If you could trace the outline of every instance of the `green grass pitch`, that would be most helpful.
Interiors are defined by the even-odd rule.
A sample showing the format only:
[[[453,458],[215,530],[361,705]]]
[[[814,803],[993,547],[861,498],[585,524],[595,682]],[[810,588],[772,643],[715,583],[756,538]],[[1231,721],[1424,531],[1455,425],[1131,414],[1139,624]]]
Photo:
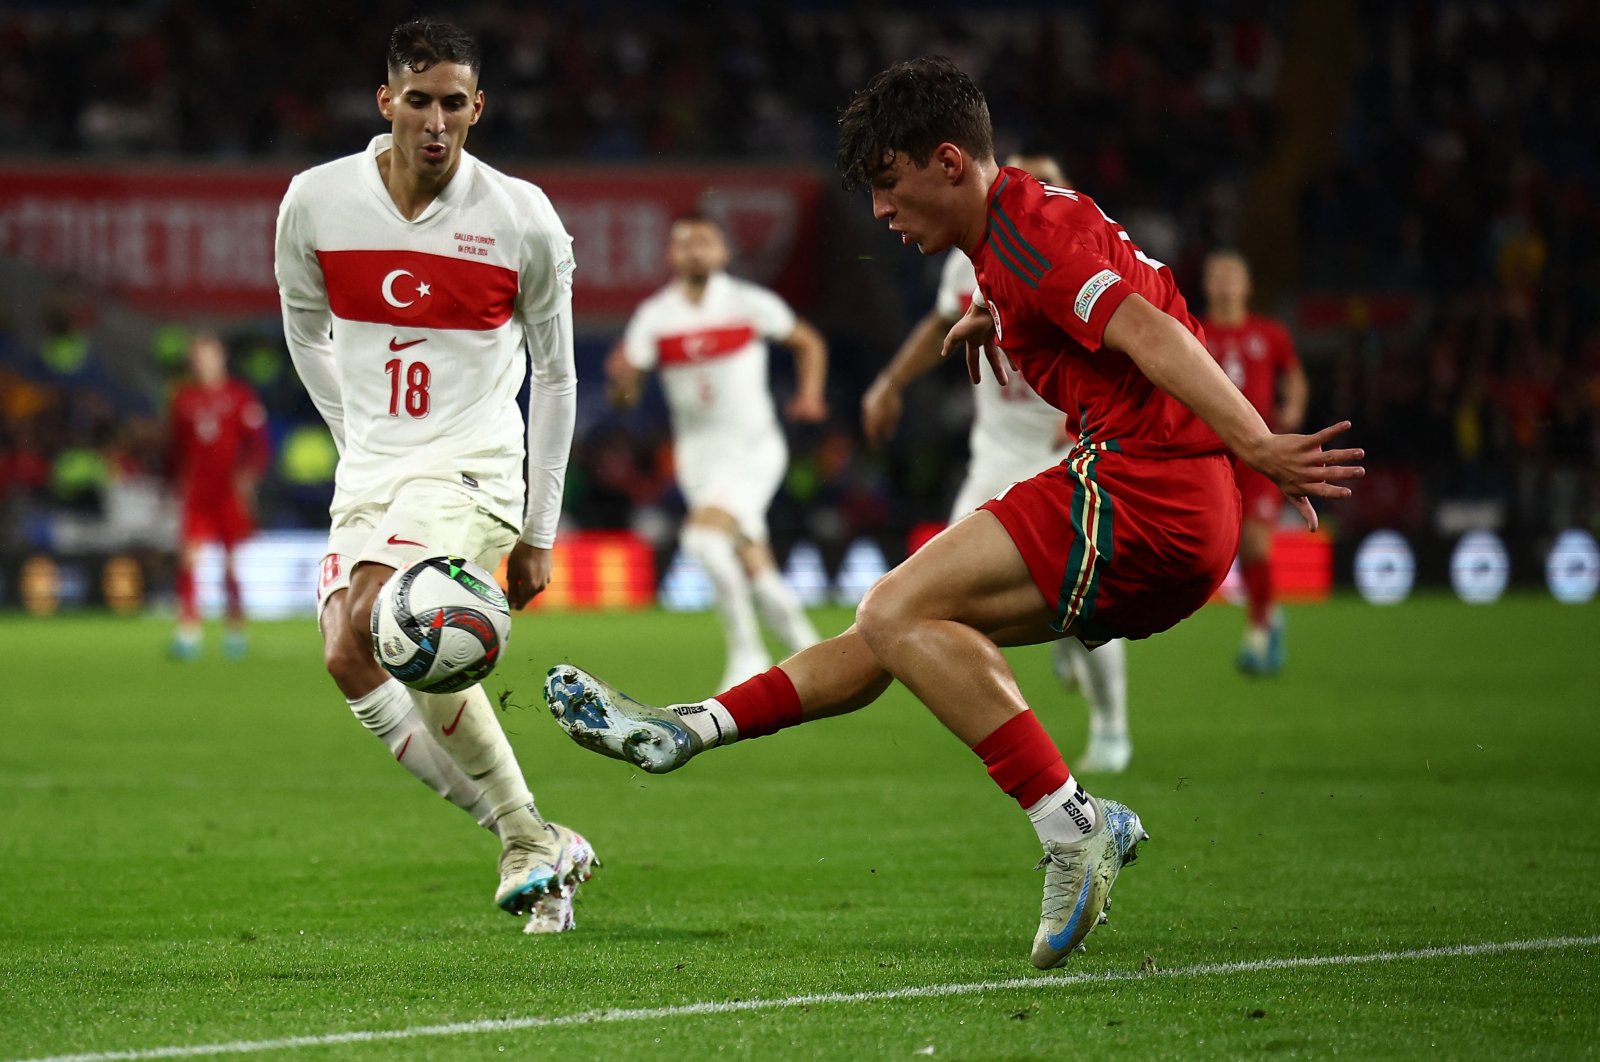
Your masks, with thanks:
[[[938,1058],[1327,1056],[1578,1057],[1600,1050],[1600,944],[1566,940],[1600,933],[1600,606],[1564,607],[1530,594],[1478,608],[1431,596],[1385,610],[1347,599],[1290,610],[1290,668],[1277,680],[1247,681],[1232,670],[1240,614],[1216,607],[1129,652],[1135,761],[1127,776],[1085,780],[1140,811],[1154,838],[1117,884],[1113,917],[1063,975],[1034,973],[1026,958],[1039,904],[1038,850],[1024,818],[987,780],[979,763],[898,687],[870,710],[711,754],[673,777],[648,777],[569,745],[537,701],[544,668],[570,658],[646,699],[703,696],[720,669],[720,637],[708,615],[538,615],[522,618],[490,692],[511,689],[504,720],[545,813],[586,832],[607,864],[584,890],[577,933],[533,939],[492,906],[496,847],[491,838],[407,776],[353,720],[323,673],[312,623],[258,624],[247,661],[171,664],[161,655],[169,628],[156,620],[0,618],[9,666],[0,704],[0,1059],[141,1050],[585,1013],[600,1019],[383,1040],[268,1046],[271,1058],[700,1057]],[[1043,649],[1013,654],[1022,683],[1070,759],[1083,743],[1084,708],[1053,685]],[[1545,940],[1535,949],[1373,959],[1375,953]],[[942,985],[967,987],[906,998],[892,991]],[[819,613],[824,632],[843,628],[847,612]],[[761,1003],[837,992],[832,1000]]]

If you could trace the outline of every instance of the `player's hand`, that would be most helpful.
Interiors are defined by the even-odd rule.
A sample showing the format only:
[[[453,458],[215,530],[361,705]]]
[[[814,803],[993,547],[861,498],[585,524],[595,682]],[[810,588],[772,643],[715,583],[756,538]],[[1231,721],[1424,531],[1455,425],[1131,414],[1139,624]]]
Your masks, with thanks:
[[[1294,505],[1311,530],[1317,530],[1318,521],[1310,498],[1346,498],[1352,491],[1341,483],[1364,477],[1364,468],[1356,463],[1364,458],[1364,450],[1358,448],[1324,449],[1325,444],[1352,426],[1345,420],[1311,435],[1279,434],[1268,435],[1250,454],[1239,454],[1242,459],[1275,482]]]
[[[886,443],[896,431],[902,414],[902,399],[900,389],[885,375],[879,375],[861,399],[861,412],[863,432],[869,444],[876,446]]]
[[[638,404],[640,397],[639,390],[642,385],[643,374],[627,363],[625,346],[619,341],[610,351],[604,363],[605,384],[604,390],[607,401],[613,408],[630,409]]]
[[[820,396],[798,393],[790,399],[785,408],[785,414],[790,421],[801,423],[821,423],[828,418],[828,408],[825,400]]]
[[[519,540],[512,549],[507,562],[508,600],[514,609],[521,609],[548,586],[552,573],[552,551],[547,548],[535,547]]]
[[[971,382],[975,385],[981,384],[981,366],[983,359],[987,360],[999,384],[1003,386],[1010,381],[1009,359],[994,342],[995,327],[993,318],[987,308],[973,304],[950,330],[941,346],[941,357],[947,357],[958,348],[964,347]]]

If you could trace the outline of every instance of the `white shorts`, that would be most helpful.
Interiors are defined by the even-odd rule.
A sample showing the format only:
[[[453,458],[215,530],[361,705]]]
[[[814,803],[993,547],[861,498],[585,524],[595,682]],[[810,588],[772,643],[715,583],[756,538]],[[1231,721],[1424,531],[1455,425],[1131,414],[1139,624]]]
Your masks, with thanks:
[[[753,542],[765,542],[768,538],[766,514],[787,470],[788,456],[786,444],[781,434],[772,432],[756,436],[739,438],[692,437],[675,442],[676,475],[681,490],[691,511],[708,508],[726,511],[735,518],[741,536]]]
[[[1063,450],[1054,455],[1044,455],[1037,466],[1008,460],[985,460],[980,453],[970,461],[967,473],[953,505],[950,520],[951,524],[972,512],[985,502],[993,498],[1015,483],[1028,479],[1065,458],[1067,451]]]
[[[325,603],[335,592],[349,588],[352,570],[360,563],[375,563],[398,569],[429,556],[446,555],[465,557],[493,572],[518,539],[518,531],[481,507],[475,497],[447,483],[431,480],[414,480],[403,485],[395,498],[387,504],[357,505],[345,510],[330,531],[327,550],[321,564],[317,597],[318,623]]]

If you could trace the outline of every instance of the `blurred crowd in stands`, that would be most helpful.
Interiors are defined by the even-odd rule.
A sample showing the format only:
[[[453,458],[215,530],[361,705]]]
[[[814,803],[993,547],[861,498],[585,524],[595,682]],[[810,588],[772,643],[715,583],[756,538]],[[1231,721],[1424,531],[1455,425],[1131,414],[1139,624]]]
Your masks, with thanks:
[[[1600,6],[1585,4],[1367,3],[1363,9],[1363,42],[1338,159],[1306,190],[1302,210],[1301,279],[1305,288],[1403,293],[1414,312],[1406,328],[1375,328],[1359,306],[1338,334],[1333,360],[1319,375],[1317,411],[1356,419],[1379,473],[1378,490],[1364,491],[1372,520],[1420,528],[1444,499],[1489,503],[1503,511],[1506,527],[1534,532],[1594,524],[1600,517],[1600,108],[1600,68],[1589,60],[1600,45]]]
[[[1535,533],[1600,521],[1600,123],[1599,8],[1587,3],[1368,3],[1360,5],[1358,54],[1336,154],[1300,196],[1296,296],[1276,306],[1298,337],[1313,384],[1312,421],[1349,417],[1372,456],[1368,487],[1332,515],[1346,525],[1435,530],[1447,505],[1496,507],[1503,526]],[[990,5],[801,3],[624,5],[605,1],[524,5],[484,0],[458,12],[483,41],[489,108],[471,146],[487,159],[651,163],[692,159],[830,165],[836,112],[873,71],[910,54],[951,54],[984,86],[1007,147],[1042,145],[1198,298],[1197,262],[1209,248],[1241,240],[1251,180],[1275,145],[1280,68],[1291,40],[1293,5],[1078,2]],[[412,6],[391,0],[216,4],[192,0],[115,5],[68,2],[0,12],[0,87],[29,120],[28,151],[56,158],[182,157],[317,160],[353,151],[377,130],[371,93],[382,75],[379,40]],[[65,296],[39,349],[22,349],[0,319],[0,498],[69,507],[87,505],[117,475],[161,472],[163,393],[128,391],[90,340],[93,299]],[[919,386],[924,408],[886,453],[865,451],[855,422],[860,386],[892,351],[866,349],[836,326],[829,335],[837,357],[862,360],[866,370],[838,374],[831,425],[794,438],[795,463],[772,519],[778,539],[903,535],[908,524],[941,517],[961,470],[970,398],[957,374]],[[587,405],[569,487],[569,514],[582,526],[616,526],[674,512],[670,450],[659,406],[621,419]],[[330,455],[268,320],[232,333],[235,371],[264,392],[279,452],[263,503],[267,523],[320,525]],[[932,303],[931,271],[905,264],[898,309],[909,322]],[[181,340],[168,336],[147,356],[174,373]],[[596,367],[612,337],[587,336],[583,362]]]

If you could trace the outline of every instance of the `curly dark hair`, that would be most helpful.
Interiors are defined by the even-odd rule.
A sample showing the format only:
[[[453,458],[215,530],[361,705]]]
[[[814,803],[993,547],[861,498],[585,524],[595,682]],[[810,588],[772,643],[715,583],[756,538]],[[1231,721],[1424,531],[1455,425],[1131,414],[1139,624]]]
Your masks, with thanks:
[[[866,185],[891,166],[897,153],[905,153],[917,167],[923,167],[939,143],[952,142],[977,158],[993,158],[993,134],[987,102],[975,84],[950,59],[934,56],[903,61],[879,73],[851,101],[839,118],[840,141],[838,163],[845,189],[853,190]]]
[[[419,74],[441,62],[468,66],[476,78],[481,73],[481,54],[477,41],[462,28],[448,21],[432,17],[424,17],[405,22],[397,26],[391,35],[387,57],[387,67],[391,80],[396,79],[405,68]]]

